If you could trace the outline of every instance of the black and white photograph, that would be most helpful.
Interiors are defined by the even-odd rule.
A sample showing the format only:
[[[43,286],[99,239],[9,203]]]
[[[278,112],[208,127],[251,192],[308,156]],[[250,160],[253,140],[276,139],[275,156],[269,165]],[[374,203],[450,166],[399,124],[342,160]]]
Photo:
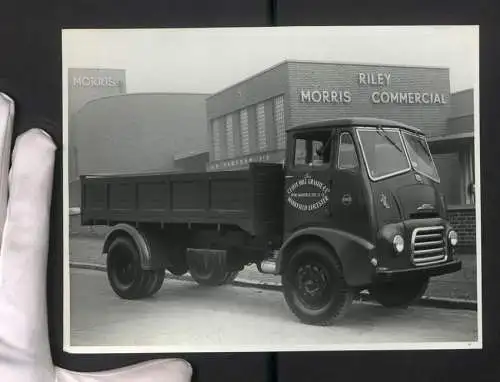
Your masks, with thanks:
[[[482,349],[479,100],[479,26],[391,26],[144,29],[64,29],[62,35],[64,194],[64,345],[69,353],[110,353],[458,349]]]

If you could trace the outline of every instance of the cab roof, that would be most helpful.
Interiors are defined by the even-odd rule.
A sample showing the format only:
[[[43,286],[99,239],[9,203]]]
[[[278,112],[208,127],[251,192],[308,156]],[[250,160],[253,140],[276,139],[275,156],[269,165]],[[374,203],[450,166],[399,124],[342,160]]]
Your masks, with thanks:
[[[365,117],[356,117],[354,118],[341,118],[329,119],[313,122],[297,125],[288,129],[288,131],[304,130],[305,129],[321,127],[330,127],[337,128],[349,126],[365,126],[374,127],[379,126],[393,128],[401,128],[417,134],[424,134],[421,130],[413,126],[410,126],[403,123],[391,120],[385,119]]]

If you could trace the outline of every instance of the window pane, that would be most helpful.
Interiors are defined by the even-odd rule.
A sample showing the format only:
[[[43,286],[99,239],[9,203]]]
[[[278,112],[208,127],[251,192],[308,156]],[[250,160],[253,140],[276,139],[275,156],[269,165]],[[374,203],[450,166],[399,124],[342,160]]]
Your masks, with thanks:
[[[340,140],[339,150],[339,154],[338,167],[341,169],[350,169],[358,167],[358,160],[355,149],[354,143],[352,137],[349,133],[342,133]]]
[[[295,154],[295,164],[298,165],[302,165],[306,164],[306,140],[304,139],[297,139],[296,141]]]
[[[248,120],[248,113],[246,109],[242,110],[241,109],[240,116],[241,136],[242,144],[242,151],[244,155],[246,155],[250,154],[249,141]]]
[[[228,115],[227,117],[226,115],[226,128],[227,150],[227,157],[229,158],[233,158],[235,154],[235,149],[234,136],[232,119],[232,115]]]
[[[437,171],[435,167],[434,162],[425,140],[423,137],[419,137],[405,132],[404,135],[407,145],[407,147],[411,162],[415,170],[439,182],[439,177]]]
[[[262,103],[258,105],[257,106],[257,119],[258,135],[258,139],[259,149],[264,152],[267,148],[266,125],[265,127],[265,113],[264,104]]]
[[[330,163],[331,145],[329,142],[330,132],[316,132],[312,134],[302,135],[296,139],[295,152],[295,164],[298,165],[321,166]]]
[[[286,145],[286,133],[285,129],[284,108],[284,100],[283,96],[279,96],[274,99],[274,116],[277,135],[277,149],[284,149]]]
[[[221,158],[221,148],[220,143],[221,145],[220,138],[220,125],[219,120],[214,120],[212,123],[212,134],[214,153],[214,160],[220,160]]]
[[[399,131],[387,130],[371,130],[360,129],[359,132],[360,141],[370,173],[373,178],[377,178],[385,176],[389,176],[407,171],[411,168],[407,159]]]

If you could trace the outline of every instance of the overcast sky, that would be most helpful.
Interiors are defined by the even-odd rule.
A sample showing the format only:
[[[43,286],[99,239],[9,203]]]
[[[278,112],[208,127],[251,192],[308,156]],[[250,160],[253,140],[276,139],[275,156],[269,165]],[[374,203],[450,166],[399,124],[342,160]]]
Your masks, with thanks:
[[[436,27],[316,27],[188,29],[138,30],[79,30],[63,31],[63,60],[64,69],[71,67],[100,68],[118,68],[127,70],[126,81],[127,92],[184,92],[213,93],[255,74],[286,59],[383,64],[435,66],[450,68],[451,92],[478,86],[479,27],[469,26],[440,26]]]

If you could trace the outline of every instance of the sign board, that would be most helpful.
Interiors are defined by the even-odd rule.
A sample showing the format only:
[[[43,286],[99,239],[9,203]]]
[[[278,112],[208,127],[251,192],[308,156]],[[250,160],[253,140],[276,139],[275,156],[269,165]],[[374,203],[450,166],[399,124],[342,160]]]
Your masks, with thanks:
[[[268,163],[284,163],[285,157],[285,150],[277,150],[275,151],[271,151],[254,154],[247,155],[229,159],[217,161],[213,161],[207,164],[207,170],[210,171],[233,170],[243,169],[248,167],[252,163],[257,163],[261,162]]]
[[[393,120],[420,128],[429,136],[439,136],[446,133],[448,119],[450,115],[450,81],[448,68],[441,68],[417,66],[410,66],[301,62],[288,62],[289,84],[289,94],[286,98],[287,126],[293,126],[316,121],[336,118],[371,117]]]
[[[375,89],[368,94],[356,94],[356,96],[366,97],[356,101],[368,101],[374,104],[404,104],[409,105],[414,104],[431,105],[448,104],[448,95],[443,92],[430,91],[400,90],[394,90],[390,89],[392,76],[391,72],[375,72],[367,73],[361,72],[357,74],[357,82],[353,86],[364,87],[374,87]],[[299,98],[301,103],[346,104],[351,104],[353,100],[353,90],[340,88],[327,89],[301,88],[299,91]]]
[[[91,87],[96,88],[117,87],[121,86],[121,82],[117,79],[110,76],[84,76],[78,75],[80,76],[72,76],[71,81],[72,87],[79,88],[89,88]]]

